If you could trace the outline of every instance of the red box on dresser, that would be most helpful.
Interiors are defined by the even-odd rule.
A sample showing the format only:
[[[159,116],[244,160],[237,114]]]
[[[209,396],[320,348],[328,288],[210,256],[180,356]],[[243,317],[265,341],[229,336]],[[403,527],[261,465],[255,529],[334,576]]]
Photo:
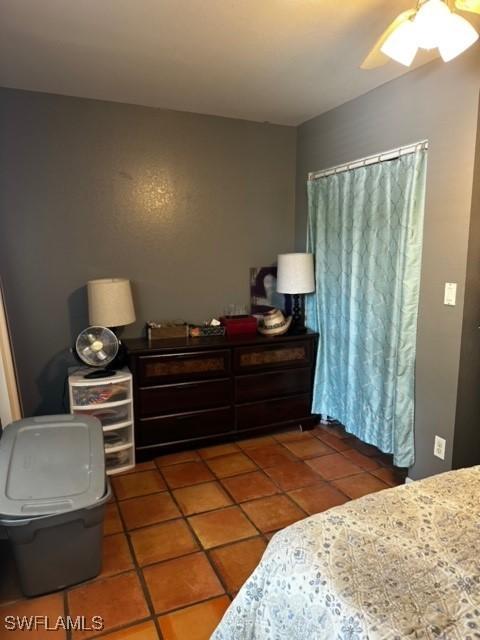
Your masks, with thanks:
[[[224,316],[220,318],[221,324],[225,326],[227,336],[230,337],[238,335],[255,335],[257,332],[257,320],[254,316],[248,315],[241,315],[239,316]]]

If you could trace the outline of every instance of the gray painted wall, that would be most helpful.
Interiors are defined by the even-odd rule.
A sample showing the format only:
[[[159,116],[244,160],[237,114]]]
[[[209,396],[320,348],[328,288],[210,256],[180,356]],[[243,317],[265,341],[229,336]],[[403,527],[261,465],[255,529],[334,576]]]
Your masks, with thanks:
[[[297,145],[296,244],[298,250],[305,249],[306,207],[305,186],[307,173],[427,138],[430,144],[428,166],[426,212],[417,347],[416,402],[416,462],[410,474],[413,479],[450,469],[451,465],[458,383],[464,296],[478,109],[480,56],[477,47],[450,63],[435,61],[300,126]],[[443,306],[443,288],[446,281],[459,283],[457,307]],[[434,433],[447,439],[446,458],[444,462],[433,456]]]
[[[477,140],[472,203],[469,238],[464,304],[464,310],[456,418],[453,457],[453,467],[456,468],[480,463],[480,277],[480,113],[477,131]]]
[[[79,331],[87,325],[86,280],[100,277],[123,276],[132,279],[138,322],[126,330],[126,335],[139,335],[146,320],[183,318],[198,322],[221,313],[228,303],[249,303],[249,267],[273,263],[278,252],[293,250],[296,133],[295,128],[44,94],[0,89],[0,268],[11,325],[25,415],[60,411],[66,366],[72,361],[67,349]]]

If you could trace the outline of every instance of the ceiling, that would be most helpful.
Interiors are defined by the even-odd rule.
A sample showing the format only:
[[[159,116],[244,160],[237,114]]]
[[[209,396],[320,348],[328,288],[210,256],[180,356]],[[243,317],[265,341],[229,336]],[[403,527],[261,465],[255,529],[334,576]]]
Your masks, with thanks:
[[[0,85],[9,87],[291,125],[295,125],[360,95],[406,72],[405,68],[393,62],[377,70],[361,71],[359,65],[380,33],[399,12],[413,5],[413,0],[0,0]]]

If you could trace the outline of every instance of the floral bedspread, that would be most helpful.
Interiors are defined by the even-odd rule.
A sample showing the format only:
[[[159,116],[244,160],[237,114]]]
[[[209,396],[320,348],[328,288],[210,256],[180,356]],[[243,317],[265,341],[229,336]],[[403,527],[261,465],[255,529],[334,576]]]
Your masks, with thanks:
[[[396,488],[369,495],[299,522],[276,534],[272,539],[259,565],[232,603],[210,640],[395,640],[405,639],[468,640],[480,639],[480,466],[446,473]]]

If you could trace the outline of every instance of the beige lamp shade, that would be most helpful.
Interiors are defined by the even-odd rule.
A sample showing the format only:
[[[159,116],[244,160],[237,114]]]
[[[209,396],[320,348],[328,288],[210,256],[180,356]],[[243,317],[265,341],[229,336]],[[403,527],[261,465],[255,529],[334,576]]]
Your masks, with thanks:
[[[133,323],[136,319],[131,290],[130,280],[121,278],[114,278],[110,279],[98,279],[87,282],[89,313],[89,321],[91,325],[95,325],[107,327],[119,327]]]
[[[287,294],[299,294],[310,293],[315,290],[313,259],[313,254],[309,253],[289,253],[278,255],[277,268],[277,292]]]

